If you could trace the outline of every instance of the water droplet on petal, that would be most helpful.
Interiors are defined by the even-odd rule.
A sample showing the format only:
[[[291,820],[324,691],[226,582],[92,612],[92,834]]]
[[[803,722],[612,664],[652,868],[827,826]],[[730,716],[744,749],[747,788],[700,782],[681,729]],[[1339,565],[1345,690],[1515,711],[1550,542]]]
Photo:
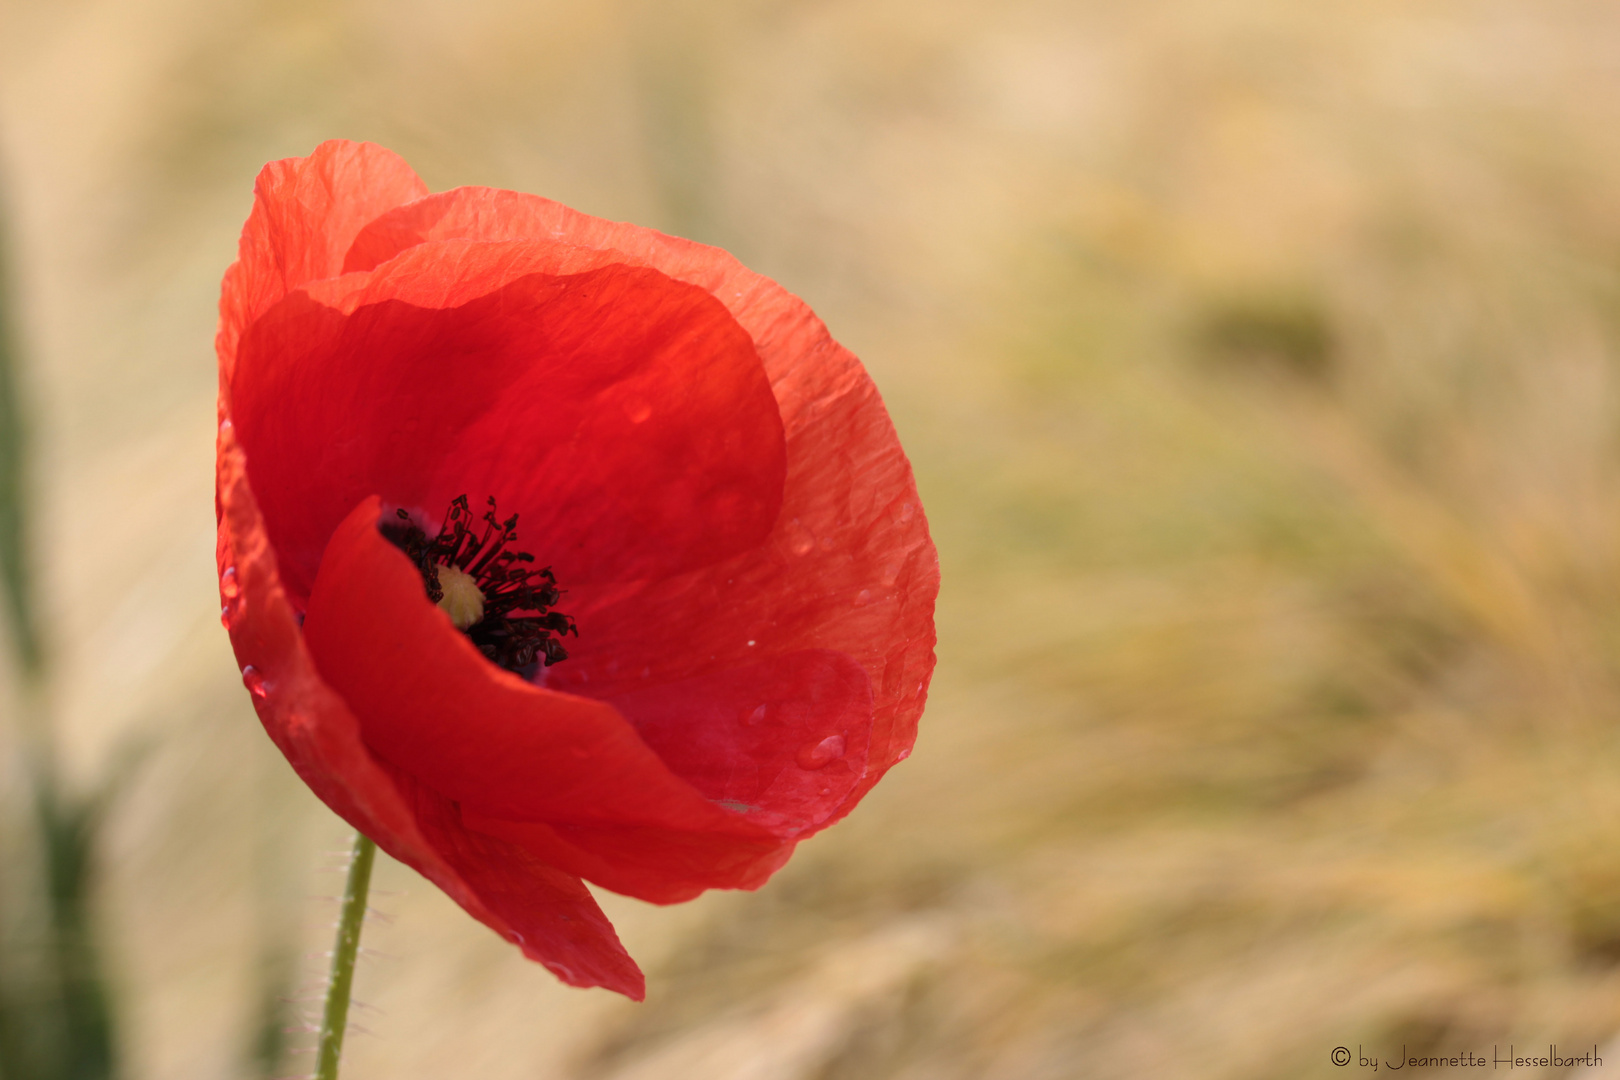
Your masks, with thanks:
[[[244,685],[255,699],[264,700],[268,697],[267,681],[251,663],[242,669],[242,676]]]
[[[855,596],[854,606],[859,607],[865,607],[871,600],[871,594],[869,590],[863,589]]]
[[[640,424],[646,421],[652,413],[652,407],[645,399],[637,398],[631,398],[624,403],[624,410],[628,419],[634,424]]]
[[[899,751],[896,756],[896,761],[902,761],[910,757],[912,751],[908,748]]]
[[[899,564],[889,564],[884,568],[881,581],[884,586],[891,586],[897,581],[900,570]]]
[[[800,747],[795,756],[795,760],[800,767],[807,770],[818,770],[843,757],[845,750],[845,741],[842,735],[834,734],[812,743],[807,743]]]
[[[764,721],[768,707],[764,704],[760,704],[750,709],[744,708],[739,714],[739,721],[743,726],[750,727],[756,726]]]
[[[222,599],[221,620],[226,629],[230,629],[234,613],[242,591],[235,566],[226,567],[220,578],[220,590]]]
[[[787,530],[790,550],[795,556],[802,556],[808,554],[815,546],[814,538],[802,524],[798,518],[793,518]]]
[[[900,522],[907,523],[914,517],[916,507],[914,503],[906,502],[900,507]]]

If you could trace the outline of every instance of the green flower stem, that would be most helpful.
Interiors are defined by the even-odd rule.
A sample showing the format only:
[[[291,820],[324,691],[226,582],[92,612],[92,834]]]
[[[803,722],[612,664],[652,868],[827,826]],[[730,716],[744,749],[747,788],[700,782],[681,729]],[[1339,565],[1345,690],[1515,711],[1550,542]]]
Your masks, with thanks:
[[[315,1080],[337,1080],[339,1063],[346,1026],[355,965],[368,897],[370,878],[376,851],[376,843],[357,831],[333,949],[331,970],[320,1035]]]

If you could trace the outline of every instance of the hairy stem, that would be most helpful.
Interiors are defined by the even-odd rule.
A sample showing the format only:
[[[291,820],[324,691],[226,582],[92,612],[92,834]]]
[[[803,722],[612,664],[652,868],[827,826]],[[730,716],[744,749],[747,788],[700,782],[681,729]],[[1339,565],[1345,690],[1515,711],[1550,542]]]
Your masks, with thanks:
[[[366,908],[371,873],[376,851],[375,843],[357,831],[334,944],[331,971],[321,1027],[315,1080],[336,1080],[346,1026],[355,965]]]

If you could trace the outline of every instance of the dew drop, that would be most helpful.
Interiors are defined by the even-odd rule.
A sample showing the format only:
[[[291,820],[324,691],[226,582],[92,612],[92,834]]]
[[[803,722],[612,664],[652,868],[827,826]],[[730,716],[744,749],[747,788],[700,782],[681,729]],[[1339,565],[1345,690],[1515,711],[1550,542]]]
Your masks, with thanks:
[[[746,727],[753,727],[763,722],[767,712],[767,706],[762,703],[750,709],[744,708],[739,714],[739,722]]]
[[[242,591],[235,566],[226,567],[220,578],[220,589],[222,600],[221,621],[228,630],[231,626],[232,619]]]
[[[255,699],[264,700],[268,697],[267,681],[251,663],[242,669],[242,676],[244,685]]]
[[[796,763],[805,770],[818,770],[843,757],[845,750],[845,741],[842,735],[834,734],[813,743],[807,743],[800,747],[795,756]]]
[[[901,506],[900,513],[900,521],[903,523],[909,523],[915,514],[915,503],[907,502]]]
[[[855,596],[854,606],[859,607],[865,607],[871,600],[871,594],[869,590],[863,589]]]
[[[808,554],[815,546],[814,538],[802,524],[798,518],[794,518],[788,528],[790,549],[795,556],[802,556]]]
[[[634,424],[641,424],[649,418],[652,412],[652,407],[645,399],[637,398],[632,398],[624,403],[624,410],[628,419]]]
[[[889,564],[884,569],[882,575],[882,583],[885,587],[894,585],[898,578],[900,570],[899,564]]]
[[[908,748],[898,751],[896,758],[897,761],[901,761],[905,760],[911,756],[911,750]]]

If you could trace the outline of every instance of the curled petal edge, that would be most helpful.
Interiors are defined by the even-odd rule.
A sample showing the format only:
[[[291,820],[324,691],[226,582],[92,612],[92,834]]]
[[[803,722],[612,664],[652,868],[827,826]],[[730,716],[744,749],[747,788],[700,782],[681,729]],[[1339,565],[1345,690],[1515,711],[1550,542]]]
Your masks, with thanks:
[[[374,758],[361,739],[359,722],[340,697],[319,676],[276,573],[275,558],[266,538],[230,421],[224,421],[218,430],[216,487],[220,513],[216,551],[224,621],[256,709],[267,732],[303,780],[331,809],[393,856],[424,875],[472,915],[572,986],[609,988],[639,1001],[645,996],[645,979],[581,880],[498,838],[467,830]]]

